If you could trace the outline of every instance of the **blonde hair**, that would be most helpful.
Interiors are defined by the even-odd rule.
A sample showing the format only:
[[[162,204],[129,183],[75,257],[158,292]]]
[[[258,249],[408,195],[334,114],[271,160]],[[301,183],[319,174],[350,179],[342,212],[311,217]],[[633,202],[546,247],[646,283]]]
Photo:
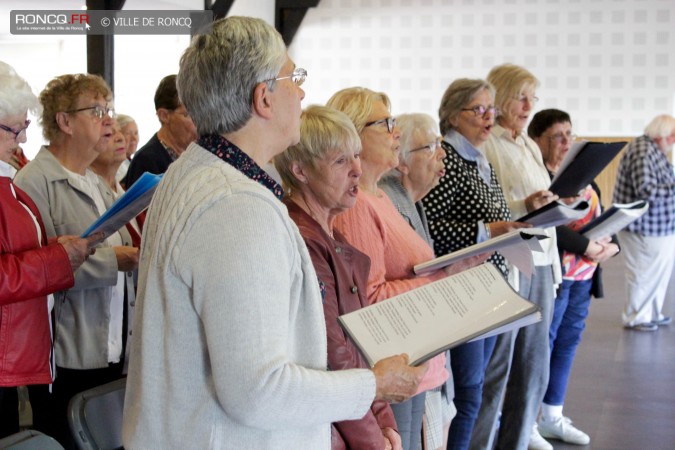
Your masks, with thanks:
[[[332,108],[316,105],[311,105],[304,110],[301,116],[300,133],[300,139],[299,143],[290,147],[275,157],[274,164],[281,177],[284,188],[290,191],[299,189],[300,183],[292,171],[292,164],[297,163],[315,170],[317,166],[316,161],[321,159],[346,147],[359,151],[361,147],[361,142],[354,126],[349,117],[345,114]]]
[[[84,74],[67,74],[56,77],[50,81],[39,95],[39,99],[43,109],[42,115],[40,121],[43,128],[43,135],[47,141],[53,141],[61,132],[60,128],[56,120],[56,116],[58,112],[63,112],[75,109],[79,98],[84,94],[92,94],[103,97],[107,102],[112,100],[112,93],[109,87],[103,78],[98,75]]]
[[[367,122],[368,117],[371,115],[375,103],[379,101],[383,102],[388,110],[392,109],[389,97],[384,92],[376,92],[366,88],[360,87],[351,87],[336,92],[327,102],[327,106],[343,112],[350,118],[358,133],[362,132]]]
[[[524,68],[516,65],[507,63],[494,67],[487,76],[487,81],[496,89],[495,101],[495,105],[500,111],[499,116],[504,118],[508,121],[512,120],[508,108],[510,101],[517,99],[529,88],[536,89],[539,85],[539,81],[534,75]]]

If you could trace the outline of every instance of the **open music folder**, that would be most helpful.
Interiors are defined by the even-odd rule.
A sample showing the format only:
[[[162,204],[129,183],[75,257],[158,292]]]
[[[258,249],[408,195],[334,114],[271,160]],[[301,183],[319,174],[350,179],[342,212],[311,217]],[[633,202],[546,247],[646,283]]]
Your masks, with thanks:
[[[519,296],[511,287],[499,271],[490,262],[479,266],[442,279],[356,311],[339,317],[339,322],[360,350],[371,367],[382,358],[403,353],[408,353],[412,365],[418,365],[450,348],[475,339],[481,339],[541,321],[541,313],[539,307]]]
[[[565,157],[552,181],[549,190],[561,197],[574,197],[598,175],[627,144],[627,142],[613,142],[609,143],[581,141],[574,144]]]
[[[598,217],[587,224],[579,230],[579,233],[590,239],[597,239],[610,236],[621,230],[642,216],[648,210],[649,206],[648,202],[644,201],[638,201],[628,204],[614,204]]]
[[[98,231],[103,231],[107,237],[118,230],[148,207],[151,201],[153,195],[163,175],[163,174],[156,175],[145,172],[124,194],[115,201],[107,211],[103,214],[82,233],[81,237],[86,237]]]
[[[517,219],[515,221],[528,223],[534,226],[543,228],[552,227],[569,223],[582,218],[588,213],[590,206],[585,200],[579,200],[569,205],[561,201],[557,200],[550,203]]]

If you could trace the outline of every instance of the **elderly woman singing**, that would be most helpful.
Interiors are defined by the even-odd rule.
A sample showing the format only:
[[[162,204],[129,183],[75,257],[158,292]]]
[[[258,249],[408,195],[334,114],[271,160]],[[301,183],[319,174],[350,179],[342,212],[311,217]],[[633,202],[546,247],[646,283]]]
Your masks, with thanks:
[[[377,185],[381,177],[399,164],[400,130],[390,112],[390,102],[388,96],[363,87],[354,87],[339,91],[329,99],[328,105],[346,113],[359,133],[362,145],[361,160],[363,172],[359,182],[355,207],[336,217],[335,227],[342,232],[353,245],[371,258],[371,269],[368,281],[368,299],[371,304],[422,286],[468,267],[462,262],[424,276],[415,276],[411,267],[434,258],[433,249],[423,240],[400,214],[389,198]],[[442,354],[429,360],[429,369],[418,390],[418,394],[410,400],[393,406],[404,449],[415,449],[419,446],[426,391],[440,386],[449,378],[445,366],[445,358]]]
[[[300,142],[275,158],[275,163],[287,191],[285,203],[307,246],[324,292],[323,305],[328,338],[328,363],[332,370],[369,367],[338,324],[337,317],[368,305],[367,282],[371,259],[350,245],[341,233],[333,228],[335,217],[355,205],[361,171],[360,160],[361,143],[352,123],[344,113],[325,107],[313,106],[306,109],[302,115]],[[391,408],[386,402],[376,401],[362,419],[335,423],[334,448],[367,449],[400,448],[400,440]]]

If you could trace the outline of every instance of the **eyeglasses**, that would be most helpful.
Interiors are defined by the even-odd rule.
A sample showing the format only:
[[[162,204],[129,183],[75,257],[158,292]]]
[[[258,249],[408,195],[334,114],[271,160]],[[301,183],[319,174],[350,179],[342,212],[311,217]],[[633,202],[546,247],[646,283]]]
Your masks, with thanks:
[[[284,79],[288,79],[290,78],[293,83],[297,86],[301,86],[306,79],[307,75],[307,71],[302,68],[295,68],[291,75],[273,78],[272,79],[262,80],[265,82],[272,81],[276,81]]]
[[[66,113],[75,113],[90,110],[92,110],[94,117],[98,119],[102,119],[106,114],[110,116],[110,118],[115,118],[116,114],[115,113],[114,108],[109,107],[105,107],[98,105],[89,107],[81,108],[73,110],[63,111]]]
[[[18,140],[19,136],[26,131],[31,122],[30,120],[26,120],[24,126],[24,127],[17,131],[7,126],[0,124],[0,129],[4,130],[14,135],[14,141]]]
[[[564,140],[568,142],[572,142],[576,140],[577,136],[570,131],[569,132],[563,133],[561,132],[548,136],[549,141],[553,141],[559,144],[561,144]]]
[[[471,111],[477,116],[484,117],[487,112],[493,115],[498,115],[500,110],[492,105],[488,106],[481,105],[477,105],[470,108],[464,108],[460,111]]]
[[[532,105],[535,105],[539,100],[539,98],[535,96],[528,96],[523,94],[515,99],[519,101],[522,103],[528,102]]]
[[[388,117],[383,119],[366,123],[363,128],[383,123],[387,123],[386,124],[387,129],[390,134],[393,133],[395,127],[397,122],[396,118],[392,117]]]
[[[424,146],[416,148],[409,150],[409,153],[425,150],[428,153],[435,153],[436,149],[441,145],[441,139],[437,138],[435,141],[428,144]]]

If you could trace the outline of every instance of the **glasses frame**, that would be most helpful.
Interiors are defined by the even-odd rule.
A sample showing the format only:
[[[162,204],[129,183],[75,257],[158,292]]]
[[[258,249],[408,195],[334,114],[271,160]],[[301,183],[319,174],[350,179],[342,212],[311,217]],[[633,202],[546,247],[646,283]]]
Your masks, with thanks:
[[[364,126],[364,128],[383,123],[386,123],[387,131],[391,134],[392,134],[397,123],[397,119],[391,116],[386,118],[375,121],[367,122]]]
[[[427,145],[409,150],[408,153],[411,153],[423,150],[427,150],[427,153],[431,154],[435,153],[436,149],[441,145],[441,138],[436,138],[436,140],[432,143],[427,144]]]
[[[114,108],[107,106],[103,107],[99,105],[88,107],[71,110],[65,111],[64,112],[69,114],[74,113],[90,110],[94,111],[94,117],[99,120],[102,120],[105,115],[109,115],[111,119],[115,119],[116,115]]]
[[[522,95],[518,97],[515,97],[515,101],[516,100],[522,103],[526,101],[528,101],[531,105],[535,105],[539,102],[539,98],[536,96],[530,96]]]
[[[484,117],[486,113],[491,111],[491,114],[495,116],[499,115],[499,109],[493,105],[489,106],[477,105],[471,108],[462,108],[461,111],[472,111],[476,117]]]
[[[575,142],[578,136],[575,134],[570,132],[570,134],[562,133],[555,133],[557,134],[546,136],[549,141],[549,142],[554,141],[559,144],[562,144],[562,139],[565,138],[567,142]]]
[[[10,133],[14,135],[14,141],[17,141],[19,137],[22,133],[25,133],[31,122],[30,120],[26,120],[24,124],[24,127],[18,131],[16,131],[10,127],[0,124],[0,129],[1,129]]]
[[[291,75],[272,78],[270,79],[263,80],[263,82],[278,81],[278,80],[289,79],[297,86],[301,86],[305,81],[307,76],[307,72],[305,68],[296,67],[293,71]]]

